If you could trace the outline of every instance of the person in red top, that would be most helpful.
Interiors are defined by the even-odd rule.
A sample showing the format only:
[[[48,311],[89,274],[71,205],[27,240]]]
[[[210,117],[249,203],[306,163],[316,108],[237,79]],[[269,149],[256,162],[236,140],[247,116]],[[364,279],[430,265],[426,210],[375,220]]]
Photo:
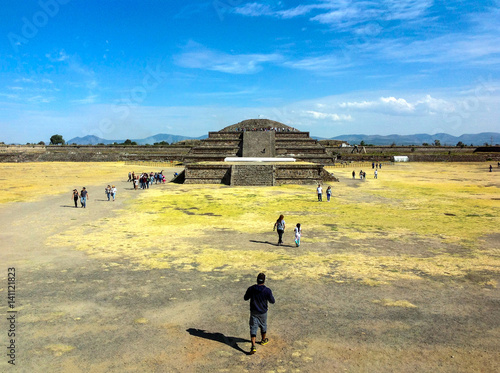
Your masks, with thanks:
[[[257,330],[260,328],[262,339],[260,343],[262,345],[268,344],[269,340],[266,336],[267,330],[267,320],[268,302],[274,304],[275,300],[271,290],[264,285],[265,279],[266,277],[264,273],[260,273],[257,277],[257,283],[248,288],[244,296],[244,300],[250,300],[250,319],[249,323],[252,347],[251,345],[250,355],[256,353],[256,340]]]

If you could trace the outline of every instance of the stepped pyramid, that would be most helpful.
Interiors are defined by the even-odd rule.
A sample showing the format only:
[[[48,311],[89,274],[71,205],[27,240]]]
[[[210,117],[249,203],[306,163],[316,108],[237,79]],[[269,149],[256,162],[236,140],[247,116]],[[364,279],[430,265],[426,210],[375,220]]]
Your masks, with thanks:
[[[317,140],[310,138],[309,132],[303,132],[282,123],[266,119],[249,119],[224,128],[217,132],[209,132],[208,138],[201,141],[200,145],[193,147],[183,159],[185,164],[210,161],[215,162],[223,161],[227,157],[257,156],[266,157],[291,157],[299,161],[316,163],[326,165],[334,163],[334,159]],[[245,145],[252,143],[253,150],[245,149]],[[254,139],[250,140],[250,132]],[[263,145],[259,148],[260,141]],[[246,154],[249,150],[252,154]]]
[[[330,164],[335,161],[316,140],[310,138],[308,132],[303,132],[281,123],[265,119],[250,119],[231,125],[217,132],[209,132],[209,137],[202,141],[200,145],[192,148],[188,154],[184,157],[185,169],[175,181],[190,184],[223,184],[235,186],[270,186],[286,184],[312,184],[328,181],[339,181],[324,169],[324,164]],[[242,158],[229,160],[225,163],[225,158]]]

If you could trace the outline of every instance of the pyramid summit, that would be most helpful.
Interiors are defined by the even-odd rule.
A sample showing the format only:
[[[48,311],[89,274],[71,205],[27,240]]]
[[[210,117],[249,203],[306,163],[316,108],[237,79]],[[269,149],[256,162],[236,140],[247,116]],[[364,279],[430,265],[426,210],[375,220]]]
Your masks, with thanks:
[[[287,132],[294,131],[299,131],[292,127],[282,123],[275,121],[267,119],[248,119],[226,127],[219,131],[220,132],[242,131],[263,130],[271,130]]]

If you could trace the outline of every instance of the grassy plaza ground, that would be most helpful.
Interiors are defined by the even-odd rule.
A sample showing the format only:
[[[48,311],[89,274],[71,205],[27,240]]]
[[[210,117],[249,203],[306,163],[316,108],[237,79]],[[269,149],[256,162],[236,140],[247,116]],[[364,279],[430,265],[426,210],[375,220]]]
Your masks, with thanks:
[[[412,163],[384,165],[375,180],[371,165],[366,168],[366,180],[359,180],[360,165],[330,169],[341,181],[332,185],[332,202],[317,202],[315,186],[241,187],[172,184],[154,185],[149,190],[134,190],[127,180],[128,171],[161,171],[158,167],[126,165],[122,163],[0,163],[3,187],[0,204],[2,282],[0,286],[0,313],[4,321],[7,314],[7,268],[16,268],[16,371],[31,372],[244,372],[249,371],[280,372],[495,372],[500,370],[500,227],[500,169],[485,163]],[[242,300],[246,289],[263,270],[277,301],[269,310],[269,345],[257,347],[257,353],[249,357],[248,303]],[[87,209],[74,208],[71,191],[85,186],[90,193]],[[277,234],[271,230],[280,213],[286,217],[285,245],[277,246]],[[117,202],[107,202],[103,190],[108,183],[118,186]],[[295,247],[292,228],[299,222],[303,230],[301,247]],[[0,363],[1,372],[11,368],[4,353]],[[7,323],[3,322],[1,342],[7,346]],[[164,168],[168,180],[178,168]]]

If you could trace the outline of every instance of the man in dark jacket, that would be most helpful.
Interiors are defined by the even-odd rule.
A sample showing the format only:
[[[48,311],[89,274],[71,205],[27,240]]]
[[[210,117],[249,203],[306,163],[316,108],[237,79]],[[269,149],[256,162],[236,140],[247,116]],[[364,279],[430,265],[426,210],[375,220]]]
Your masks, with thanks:
[[[262,338],[261,345],[267,344],[270,340],[266,338],[267,326],[267,320],[268,302],[274,305],[275,301],[271,290],[264,285],[265,279],[265,274],[260,272],[257,278],[257,283],[248,288],[244,296],[244,300],[250,300],[250,322],[249,320],[252,348],[251,346],[250,354],[254,354],[256,351],[256,339],[257,331],[260,327]]]

